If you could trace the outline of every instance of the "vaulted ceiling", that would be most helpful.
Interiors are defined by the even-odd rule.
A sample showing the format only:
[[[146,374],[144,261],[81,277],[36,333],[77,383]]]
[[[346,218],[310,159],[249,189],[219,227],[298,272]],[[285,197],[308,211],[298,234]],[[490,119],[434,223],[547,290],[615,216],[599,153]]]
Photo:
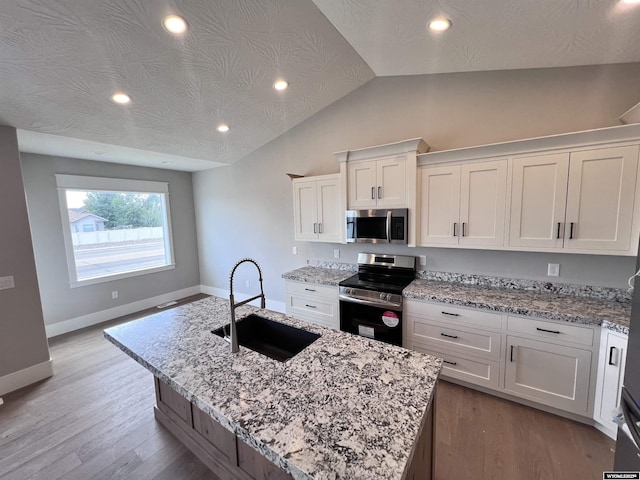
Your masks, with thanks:
[[[640,61],[640,6],[612,0],[181,0],[170,2],[154,0],[3,0],[0,4],[0,123],[18,127],[21,150],[192,171],[234,163],[376,76],[567,66]],[[189,28],[183,36],[170,35],[162,26],[163,17],[172,13],[185,17]],[[452,20],[452,29],[437,35],[428,31],[426,23],[438,15]],[[109,100],[115,91],[125,91],[133,98],[129,105],[116,105]],[[283,78],[290,82],[287,91],[275,91],[273,81]],[[215,130],[220,122],[231,126],[226,134]]]

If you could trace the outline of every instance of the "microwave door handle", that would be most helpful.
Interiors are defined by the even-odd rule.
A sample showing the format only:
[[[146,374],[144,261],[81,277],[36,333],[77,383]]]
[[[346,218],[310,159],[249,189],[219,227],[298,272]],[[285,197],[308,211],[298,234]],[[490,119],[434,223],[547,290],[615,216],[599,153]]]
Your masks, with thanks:
[[[391,243],[391,211],[387,211],[386,214],[386,239],[387,243]]]

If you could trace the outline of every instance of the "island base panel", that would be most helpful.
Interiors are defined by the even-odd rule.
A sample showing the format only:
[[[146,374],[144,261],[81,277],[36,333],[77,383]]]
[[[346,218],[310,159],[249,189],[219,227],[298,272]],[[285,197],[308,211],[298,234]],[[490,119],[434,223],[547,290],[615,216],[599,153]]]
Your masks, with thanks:
[[[434,395],[426,415],[426,419],[421,432],[418,438],[411,463],[403,480],[430,480],[434,478],[435,459],[434,456],[435,434],[435,424],[434,420],[435,410],[435,388]]]
[[[258,452],[236,436],[156,377],[155,381],[156,391],[156,406],[154,410],[155,418],[174,435],[197,457],[222,480],[294,480],[291,475],[265,458]]]

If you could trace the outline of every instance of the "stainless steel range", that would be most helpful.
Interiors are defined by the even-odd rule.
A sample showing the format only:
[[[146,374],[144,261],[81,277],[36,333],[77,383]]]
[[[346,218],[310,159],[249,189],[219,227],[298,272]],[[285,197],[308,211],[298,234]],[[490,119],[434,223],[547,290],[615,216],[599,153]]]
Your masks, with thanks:
[[[395,255],[360,253],[358,257],[358,273],[341,282],[339,286],[340,312],[340,324],[341,330],[401,346],[403,335],[403,327],[402,316],[403,302],[402,291],[415,277],[415,257]]]

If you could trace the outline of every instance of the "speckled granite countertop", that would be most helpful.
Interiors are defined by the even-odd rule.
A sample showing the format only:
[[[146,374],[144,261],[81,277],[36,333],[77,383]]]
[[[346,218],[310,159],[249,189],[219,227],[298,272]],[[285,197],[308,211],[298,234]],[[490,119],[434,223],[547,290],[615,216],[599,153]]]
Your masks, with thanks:
[[[332,286],[337,286],[342,281],[355,274],[356,272],[349,270],[343,270],[322,268],[307,266],[283,274],[281,278],[302,282],[309,283]]]
[[[282,363],[242,347],[238,354],[230,354],[228,343],[209,332],[229,322],[228,302],[222,298],[212,297],[105,330],[105,337],[138,362],[279,466],[290,472],[295,479],[350,480],[401,479],[411,457],[416,439],[424,421],[441,367],[440,359],[368,339],[298,321],[279,313],[248,306],[238,308],[237,317],[242,318],[253,311],[278,321],[321,334],[321,338],[287,362]]]
[[[599,325],[612,330],[628,333],[631,308],[631,304],[605,300],[566,295],[464,285],[453,283],[429,280],[416,280],[403,290],[404,297],[431,301],[453,305],[485,309],[499,312],[593,325]]]

